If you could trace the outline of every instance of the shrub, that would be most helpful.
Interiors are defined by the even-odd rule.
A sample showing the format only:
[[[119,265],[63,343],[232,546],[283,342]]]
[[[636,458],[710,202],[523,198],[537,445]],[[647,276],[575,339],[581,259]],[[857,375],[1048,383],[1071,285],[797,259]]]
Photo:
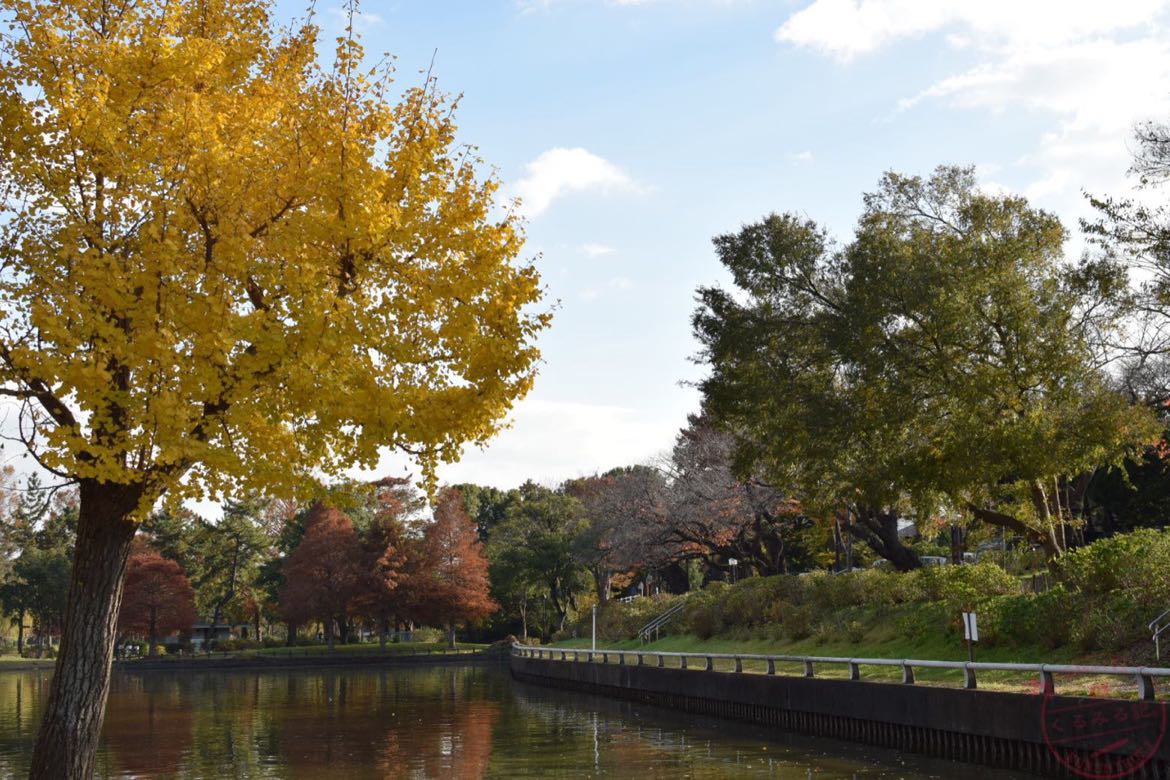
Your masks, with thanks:
[[[986,562],[973,565],[928,567],[916,571],[909,575],[919,580],[926,601],[943,601],[950,611],[956,614],[970,607],[975,607],[997,596],[1018,594],[1021,588],[1019,580],[993,563]]]
[[[981,634],[985,635],[984,641],[990,644],[1014,644],[1052,649],[1070,642],[1072,625],[1077,615],[1077,596],[1059,585],[1043,593],[1008,595],[997,597],[986,602],[980,609]]]
[[[1130,533],[1113,536],[1068,553],[1053,565],[1055,576],[1072,588],[1094,596],[1117,591],[1135,591],[1138,597],[1148,600],[1150,609],[1170,603],[1170,579],[1166,574],[1170,569],[1170,533],[1152,529],[1140,529]]]
[[[1150,605],[1144,602],[1131,590],[1122,590],[1087,598],[1082,614],[1071,624],[1071,638],[1082,650],[1114,650],[1123,648],[1148,639],[1147,627]]]
[[[712,582],[705,589],[693,593],[688,597],[686,609],[684,610],[682,624],[689,633],[693,633],[701,639],[707,639],[721,631],[725,625],[722,618],[723,600],[730,586],[722,582]]]
[[[777,621],[783,633],[792,640],[800,640],[805,639],[812,635],[816,617],[809,606],[799,606],[785,602],[780,602],[777,611]]]
[[[599,640],[615,641],[635,638],[639,630],[656,617],[666,611],[679,597],[664,594],[652,597],[635,599],[628,602],[610,601],[598,611],[597,626]],[[591,615],[587,614],[580,619],[575,627],[577,631],[583,635],[588,636],[591,630]]]

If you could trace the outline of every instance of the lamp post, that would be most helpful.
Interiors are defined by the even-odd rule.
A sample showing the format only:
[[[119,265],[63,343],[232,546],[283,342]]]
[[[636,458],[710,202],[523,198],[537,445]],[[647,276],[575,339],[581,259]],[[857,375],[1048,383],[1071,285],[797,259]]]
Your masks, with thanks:
[[[735,584],[736,580],[738,559],[734,558],[729,558],[728,562],[731,567],[732,571],[732,584]]]
[[[591,650],[596,652],[596,628],[597,606],[595,603],[592,608],[592,639]]]

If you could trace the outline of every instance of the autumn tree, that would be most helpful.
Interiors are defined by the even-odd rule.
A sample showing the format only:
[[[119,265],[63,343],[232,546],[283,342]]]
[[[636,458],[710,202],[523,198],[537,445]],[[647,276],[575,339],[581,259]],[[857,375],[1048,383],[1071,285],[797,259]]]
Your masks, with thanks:
[[[281,611],[290,622],[300,623],[312,618],[324,623],[329,650],[334,648],[335,627],[345,621],[363,583],[362,552],[351,521],[344,513],[318,501],[306,516],[304,535],[285,563],[283,569],[285,584],[280,596]]]
[[[796,501],[752,472],[742,476],[736,473],[733,461],[735,443],[733,435],[716,428],[704,415],[689,415],[687,426],[680,431],[665,467],[671,478],[658,533],[660,549],[679,559],[701,559],[712,568],[728,575],[732,558],[739,561],[745,571],[755,571],[766,576],[804,570],[811,561],[804,535],[810,521]]]
[[[579,500],[584,510],[585,522],[573,540],[574,555],[593,577],[599,604],[606,604],[614,585],[626,586],[636,573],[666,562],[662,554],[666,549],[661,536],[666,512],[667,487],[663,474],[648,465],[613,469],[601,475],[565,482],[564,490]]]
[[[428,477],[466,443],[486,443],[515,399],[531,388],[538,354],[532,340],[548,318],[529,309],[542,296],[536,269],[514,262],[523,245],[514,216],[493,211],[498,182],[482,176],[474,152],[455,142],[452,103],[429,81],[393,94],[387,68],[368,69],[354,34],[342,36],[328,66],[322,66],[314,24],[276,25],[270,0],[144,0],[140,2],[0,0],[9,31],[0,44],[0,298],[0,392],[19,403],[25,448],[46,470],[79,483],[78,548],[62,644],[30,775],[57,779],[89,776],[98,740],[126,562],[136,525],[164,493],[176,500],[269,488],[286,493],[354,464],[371,465],[387,445],[416,455]]]
[[[149,655],[156,656],[159,637],[175,631],[189,631],[195,622],[195,594],[190,582],[177,562],[164,557],[144,543],[140,543],[128,560],[122,601],[118,617],[118,633],[135,633],[149,638]]]
[[[391,628],[407,610],[406,598],[399,591],[408,557],[407,526],[423,506],[423,501],[408,479],[387,477],[370,485],[369,518],[359,535],[361,554],[361,581],[355,605],[356,610],[377,624],[380,644],[384,649]]]
[[[416,601],[417,615],[427,623],[447,628],[449,647],[455,648],[455,631],[458,626],[479,621],[498,609],[498,604],[491,598],[487,562],[477,537],[475,525],[466,511],[463,497],[457,489],[447,488],[438,495],[433,521],[426,526],[420,547],[420,561],[411,568],[411,585]]]

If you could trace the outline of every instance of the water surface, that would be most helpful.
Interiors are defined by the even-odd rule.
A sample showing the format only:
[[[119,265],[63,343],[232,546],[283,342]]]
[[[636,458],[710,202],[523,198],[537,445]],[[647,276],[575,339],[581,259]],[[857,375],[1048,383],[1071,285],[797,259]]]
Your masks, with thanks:
[[[1024,776],[830,741],[786,736],[772,730],[670,712],[663,709],[514,683],[501,669],[464,666],[346,670],[116,673],[110,697],[97,776],[104,778],[431,778],[635,778],[642,780],[693,778],[782,778],[786,780],[960,780],[1020,778]],[[25,775],[41,707],[47,692],[48,672],[0,672],[0,778]]]

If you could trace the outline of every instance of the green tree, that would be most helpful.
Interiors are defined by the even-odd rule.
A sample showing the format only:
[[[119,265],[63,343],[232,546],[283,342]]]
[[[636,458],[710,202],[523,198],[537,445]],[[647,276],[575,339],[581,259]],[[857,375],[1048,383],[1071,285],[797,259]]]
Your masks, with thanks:
[[[10,609],[16,609],[31,616],[34,629],[42,643],[51,635],[59,633],[63,621],[69,586],[71,559],[70,550],[45,550],[31,548],[24,551],[14,565],[8,581],[0,589],[0,600]]]
[[[270,547],[270,541],[262,530],[259,519],[265,500],[253,496],[242,499],[234,499],[224,502],[222,518],[218,522],[200,521],[193,534],[191,568],[185,568],[196,590],[198,608],[210,621],[213,630],[227,618],[239,618],[243,612],[243,598],[257,579],[259,566]]]
[[[862,534],[879,533],[865,507],[879,506],[888,533],[893,509],[908,501],[921,513],[969,512],[981,520],[1018,533],[1056,557],[1068,548],[1075,511],[1070,500],[1073,479],[1105,463],[1118,461],[1158,434],[1150,415],[1111,387],[1103,367],[1109,358],[1105,346],[1125,311],[1125,273],[1108,257],[1093,257],[1071,267],[1064,260],[1065,231],[1055,217],[1030,207],[1024,198],[981,194],[970,169],[940,168],[928,179],[886,174],[878,191],[868,196],[852,243],[833,251],[817,227],[794,217],[775,217],[716,243],[749,301],[743,306],[721,290],[705,290],[694,323],[715,371],[704,385],[711,406],[748,440],[741,454],[784,475],[797,474],[804,490],[815,495],[803,458],[809,458],[836,493],[855,496],[854,508]]]
[[[583,508],[577,498],[527,481],[516,492],[515,499],[509,506],[505,519],[491,533],[488,555],[492,576],[501,578],[500,597],[527,597],[534,589],[548,604],[554,618],[548,632],[563,630],[578,597],[589,585],[586,571],[574,555],[574,541],[586,525]],[[493,594],[497,590],[493,578]]]

